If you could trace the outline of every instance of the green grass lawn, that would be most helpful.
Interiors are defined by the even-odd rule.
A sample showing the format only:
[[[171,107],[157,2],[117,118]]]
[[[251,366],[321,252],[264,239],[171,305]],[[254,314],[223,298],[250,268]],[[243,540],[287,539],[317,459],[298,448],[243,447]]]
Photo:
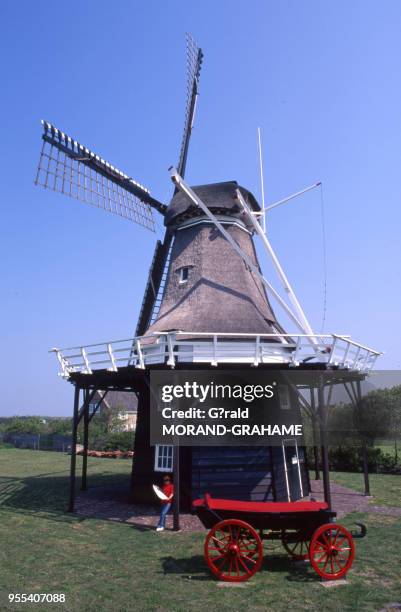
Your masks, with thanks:
[[[0,448],[0,609],[68,610],[103,611],[181,611],[210,609],[228,611],[295,610],[379,610],[387,603],[401,600],[401,567],[400,562],[401,518],[373,515],[350,515],[342,522],[350,527],[355,520],[364,521],[368,527],[368,537],[357,542],[357,556],[346,586],[324,589],[308,564],[294,565],[283,552],[280,544],[267,548],[263,570],[242,587],[221,588],[207,571],[202,554],[204,534],[141,531],[125,524],[82,518],[64,513],[67,493],[69,458],[63,454]],[[131,462],[120,460],[91,459],[89,463],[90,485],[128,480]],[[67,604],[26,604],[8,607],[6,595],[10,592],[62,592],[66,594]]]
[[[373,495],[372,503],[378,505],[397,506],[401,506],[401,475],[375,474],[370,474],[369,477],[371,494]],[[331,481],[358,491],[364,492],[364,478],[362,473],[336,472],[330,472],[330,477]]]
[[[0,448],[0,508],[12,508],[14,512],[44,512],[61,514],[66,508],[69,483],[69,466],[70,458],[67,454],[43,451],[35,451],[15,448],[9,449]],[[114,483],[125,482],[129,477],[131,466],[131,460],[99,459],[88,457],[88,476],[90,486],[105,485]],[[82,457],[77,456],[77,477],[80,473],[82,462]]]

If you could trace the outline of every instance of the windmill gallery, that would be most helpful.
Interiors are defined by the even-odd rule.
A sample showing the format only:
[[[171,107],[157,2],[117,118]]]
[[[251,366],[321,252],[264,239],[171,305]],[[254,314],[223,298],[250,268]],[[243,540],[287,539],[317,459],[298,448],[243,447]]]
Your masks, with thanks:
[[[154,230],[154,213],[163,217],[165,229],[164,239],[157,241],[134,337],[55,350],[62,376],[74,386],[74,399],[69,510],[74,511],[76,476],[75,452],[78,426],[82,419],[84,427],[84,449],[81,488],[87,488],[87,456],[89,423],[107,394],[117,391],[133,392],[138,395],[138,413],[131,483],[132,500],[137,503],[153,501],[152,483],[159,480],[164,472],[173,472],[176,492],[174,499],[174,527],[179,529],[179,512],[189,508],[192,501],[207,492],[221,498],[263,501],[295,501],[309,494],[309,479],[304,448],[297,443],[296,436],[289,435],[280,446],[256,445],[183,447],[176,444],[150,444],[150,375],[155,372],[163,374],[165,383],[174,385],[174,377],[181,370],[190,371],[195,378],[202,372],[225,372],[233,377],[257,370],[270,382],[272,373],[283,370],[308,370],[319,374],[333,373],[355,384],[372,368],[379,353],[342,335],[314,333],[265,232],[264,218],[269,209],[297,195],[268,206],[260,206],[253,194],[234,180],[190,187],[184,180],[194,119],[203,54],[189,36],[187,46],[188,90],[183,137],[177,168],[170,169],[174,192],[168,205],[155,199],[145,187],[89,149],[48,122],[43,122],[42,147],[35,184],[86,202]],[[280,388],[273,398],[267,398],[267,406],[274,402],[282,409],[291,409],[298,415],[300,402],[324,406],[327,385],[320,379],[300,392],[296,386]],[[257,238],[272,262],[286,300],[262,273],[253,238]],[[321,447],[326,500],[330,503],[327,448],[321,439]],[[296,330],[288,333],[278,321],[270,300],[283,310]],[[89,414],[89,405],[95,396],[100,399],[94,412]]]

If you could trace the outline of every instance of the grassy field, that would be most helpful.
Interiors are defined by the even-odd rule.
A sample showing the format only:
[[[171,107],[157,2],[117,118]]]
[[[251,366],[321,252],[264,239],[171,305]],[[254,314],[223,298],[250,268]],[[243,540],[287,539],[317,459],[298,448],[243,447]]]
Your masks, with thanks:
[[[393,441],[383,441],[375,443],[375,448],[378,448],[384,453],[391,456],[391,457],[395,457],[395,446]],[[397,449],[398,457],[400,460],[401,456],[401,441],[397,441]]]
[[[371,494],[373,495],[372,503],[375,504],[391,506],[401,506],[401,475],[374,474],[370,474],[369,477]],[[330,472],[330,479],[341,485],[346,486],[358,491],[364,492],[364,478],[362,473],[334,472]]]
[[[397,446],[398,459],[401,459],[401,439],[397,439],[396,446],[394,440],[384,439],[377,439],[374,444],[374,448],[379,450],[383,453],[392,457],[395,457],[395,451]]]
[[[205,568],[202,552],[204,534],[143,531],[127,525],[73,516],[64,513],[68,480],[68,457],[61,454],[0,448],[0,610],[21,610],[33,607],[37,610],[55,609],[73,611],[181,611],[211,609],[227,611],[276,609],[319,610],[379,610],[387,603],[401,601],[401,566],[400,559],[401,519],[382,515],[350,515],[342,522],[350,527],[355,520],[364,521],[368,526],[368,537],[357,542],[357,557],[346,585],[325,589],[307,564],[294,565],[282,551],[281,546],[267,547],[263,568],[253,579],[241,587],[220,587]],[[128,480],[130,461],[91,459],[89,463],[90,485]],[[66,604],[35,604],[7,605],[7,596],[9,592],[28,593],[49,592],[66,593]],[[381,503],[395,504],[395,493],[386,498],[386,490],[398,486],[396,477],[376,477],[371,489],[380,488]],[[391,478],[392,486],[380,485],[380,478]],[[336,474],[336,480],[346,479],[352,475]]]

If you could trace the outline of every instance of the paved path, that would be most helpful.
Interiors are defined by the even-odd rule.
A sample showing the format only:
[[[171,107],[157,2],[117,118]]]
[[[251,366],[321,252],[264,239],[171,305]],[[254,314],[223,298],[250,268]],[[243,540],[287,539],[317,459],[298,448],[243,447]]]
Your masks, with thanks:
[[[118,486],[94,487],[85,492],[80,492],[76,501],[76,511],[81,516],[127,523],[143,530],[153,529],[158,519],[158,507],[149,505],[137,505],[130,502],[128,489]],[[340,485],[331,483],[332,505],[339,519],[353,511],[396,516],[401,516],[401,507],[378,506],[371,503],[372,498],[366,497],[361,493]],[[181,527],[183,531],[203,531],[204,529],[198,518],[189,514],[182,514],[180,518]],[[322,481],[311,480],[311,486],[312,490],[310,496],[315,499],[323,500],[323,488]],[[171,513],[167,519],[167,528],[172,528],[172,518]]]

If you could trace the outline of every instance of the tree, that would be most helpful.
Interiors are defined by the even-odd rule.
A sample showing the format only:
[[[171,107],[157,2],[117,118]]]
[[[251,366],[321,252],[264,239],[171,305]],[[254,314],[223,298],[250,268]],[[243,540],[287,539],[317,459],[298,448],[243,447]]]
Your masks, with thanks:
[[[108,438],[107,442],[105,446],[105,450],[115,450],[128,451],[133,449],[134,437],[134,433],[131,431],[124,431],[110,434]]]
[[[4,431],[8,433],[17,433],[38,434],[42,434],[46,433],[46,425],[40,417],[12,417],[9,422],[6,426]]]
[[[368,446],[373,446],[376,440],[381,438],[385,438],[390,434],[391,428],[391,417],[393,409],[392,402],[389,401],[390,397],[388,389],[377,389],[366,394],[356,405],[354,409],[354,424],[357,431],[362,442]]]
[[[398,463],[398,442],[401,437],[401,385],[398,385],[387,390],[387,402],[389,409],[389,432],[391,439],[394,443],[395,463]]]
[[[101,416],[105,424],[106,428],[109,433],[120,433],[125,431],[125,424],[123,419],[121,419],[120,415],[126,413],[126,408],[121,405],[117,405],[110,407],[105,405],[102,409]]]
[[[58,419],[54,418],[49,420],[47,425],[48,433],[54,435],[61,435],[70,436],[72,433],[72,418],[62,418]]]

